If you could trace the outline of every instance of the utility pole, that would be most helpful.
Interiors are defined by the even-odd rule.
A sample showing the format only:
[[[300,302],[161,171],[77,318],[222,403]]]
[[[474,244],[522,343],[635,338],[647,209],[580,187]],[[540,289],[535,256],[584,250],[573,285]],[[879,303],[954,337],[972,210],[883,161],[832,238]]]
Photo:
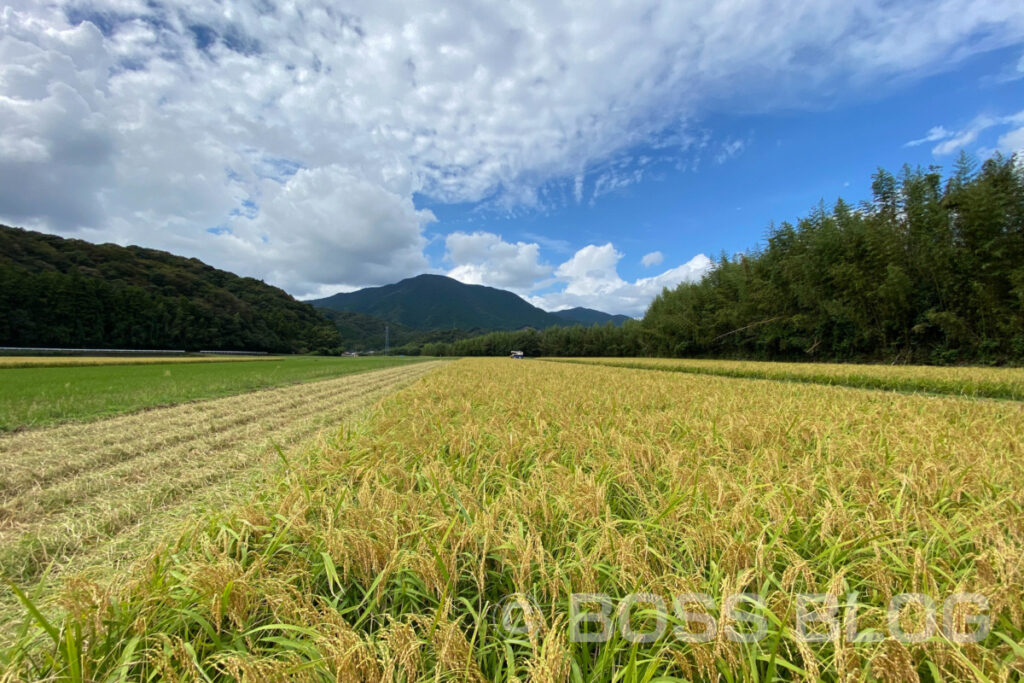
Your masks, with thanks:
[[[389,355],[389,327],[387,324],[385,327],[385,355]]]

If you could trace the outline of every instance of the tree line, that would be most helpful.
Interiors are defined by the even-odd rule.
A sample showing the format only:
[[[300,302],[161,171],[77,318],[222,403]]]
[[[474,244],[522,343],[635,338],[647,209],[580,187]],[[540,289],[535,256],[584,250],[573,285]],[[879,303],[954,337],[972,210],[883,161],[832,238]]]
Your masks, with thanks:
[[[449,342],[480,335],[481,331],[468,331],[459,329],[417,330],[402,324],[361,313],[349,311],[339,311],[327,308],[317,308],[318,313],[334,323],[340,336],[340,345],[343,350],[361,352],[382,350],[388,342],[392,351],[397,354],[417,355],[425,344]]]
[[[513,347],[532,355],[575,356],[663,356],[933,363],[1024,363],[1024,172],[1018,158],[997,155],[981,164],[962,154],[950,175],[944,179],[940,168],[904,168],[898,176],[881,169],[873,176],[872,200],[853,206],[840,198],[831,208],[822,205],[799,221],[770,227],[765,242],[750,252],[719,258],[714,268],[699,281],[664,290],[652,303],[642,320],[621,326],[561,328],[495,333],[445,344],[426,344],[421,352],[432,355],[506,355]]]

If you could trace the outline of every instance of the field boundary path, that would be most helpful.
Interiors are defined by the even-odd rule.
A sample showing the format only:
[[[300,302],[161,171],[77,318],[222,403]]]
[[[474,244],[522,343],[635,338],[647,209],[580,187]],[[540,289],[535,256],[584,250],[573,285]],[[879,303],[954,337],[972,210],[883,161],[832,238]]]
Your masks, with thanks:
[[[24,587],[69,568],[77,572],[91,566],[114,567],[134,557],[177,521],[203,507],[224,507],[244,496],[257,480],[278,469],[285,455],[329,428],[333,435],[390,392],[413,382],[443,362],[433,361],[145,411],[92,422],[63,425],[0,435],[0,576]],[[12,602],[5,588],[0,613]]]

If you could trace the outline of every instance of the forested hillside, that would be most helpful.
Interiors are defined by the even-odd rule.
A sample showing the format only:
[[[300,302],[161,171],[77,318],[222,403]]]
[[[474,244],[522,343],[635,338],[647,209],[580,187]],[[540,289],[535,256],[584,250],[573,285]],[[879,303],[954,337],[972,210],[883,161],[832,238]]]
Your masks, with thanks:
[[[945,180],[938,169],[904,169],[898,177],[881,169],[873,178],[873,200],[854,207],[841,199],[830,209],[823,206],[802,220],[771,228],[765,244],[745,254],[722,259],[699,283],[682,285],[655,298],[640,325],[490,336],[424,349],[435,354],[504,354],[508,347],[532,346],[545,355],[642,355],[934,363],[979,362],[985,363],[1024,362],[1024,173],[1017,159],[996,156],[978,168],[964,155]]]
[[[424,274],[389,285],[362,289],[308,302],[319,308],[360,313],[418,330],[508,330],[526,327],[541,328],[564,324],[564,320],[530,304],[512,292],[480,285],[469,285],[441,275]]]
[[[282,352],[335,349],[340,341],[332,324],[307,304],[297,301],[283,291],[257,280],[218,270],[198,261],[155,250],[73,240],[0,225],[0,345],[81,348],[213,349]]]
[[[591,326],[596,324],[601,325],[610,322],[616,326],[620,326],[632,319],[628,316],[624,315],[613,315],[589,308],[581,307],[566,309],[552,312],[554,315],[562,319],[570,324],[577,324]]]
[[[348,351],[377,351],[385,348],[385,334],[388,327],[391,352],[398,354],[418,354],[423,345],[429,343],[449,343],[479,334],[461,330],[415,330],[399,323],[394,323],[362,313],[321,308],[317,310],[336,325],[340,338],[341,348]]]

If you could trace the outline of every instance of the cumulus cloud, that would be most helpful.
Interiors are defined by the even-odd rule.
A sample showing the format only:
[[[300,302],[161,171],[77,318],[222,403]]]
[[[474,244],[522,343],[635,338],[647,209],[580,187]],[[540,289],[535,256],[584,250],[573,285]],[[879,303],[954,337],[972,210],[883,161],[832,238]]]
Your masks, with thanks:
[[[432,218],[416,211],[414,195],[440,202],[491,202],[508,208],[544,205],[546,184],[565,181],[575,202],[637,182],[637,175],[610,164],[641,144],[692,145],[691,125],[708,107],[726,104],[769,109],[842,93],[858,93],[892,78],[931,74],[973,54],[1020,42],[1024,34],[1024,12],[1018,0],[940,0],[795,3],[733,0],[668,3],[622,1],[603,4],[601,10],[557,1],[460,5],[429,0],[419,3],[355,0],[342,9],[328,0],[280,3],[221,0],[146,2],[139,0],[72,0],[66,3],[9,0],[0,13],[0,221],[62,233],[171,249],[286,286],[296,294],[370,284],[425,268],[423,228]]]
[[[617,251],[612,243],[601,245],[589,245],[577,251],[574,255],[555,270],[555,278],[565,286],[563,290],[529,297],[531,302],[547,310],[558,310],[580,306],[637,317],[643,314],[652,299],[666,288],[674,287],[683,282],[696,282],[713,267],[712,261],[703,254],[699,254],[687,262],[653,277],[641,278],[631,282],[623,280],[617,272],[617,264],[624,255]]]
[[[537,243],[505,242],[499,235],[485,232],[476,232],[469,234],[462,232],[455,232],[448,235],[445,241],[446,249],[446,260],[454,265],[446,275],[468,284],[479,284],[511,290],[523,294],[537,288],[539,281],[551,275],[552,267],[540,262],[540,247]]]
[[[616,268],[623,255],[610,242],[603,245],[588,245],[574,252],[572,256],[555,268],[541,261],[538,243],[506,242],[498,235],[486,232],[454,232],[447,237],[445,260],[453,266],[446,274],[462,282],[498,287],[514,291],[545,310],[558,310],[579,306],[635,316],[642,315],[652,299],[666,287],[673,287],[682,282],[695,282],[712,267],[712,262],[701,253],[688,262],[655,276],[629,282],[622,279]],[[653,252],[644,256],[642,261],[645,266],[659,265],[663,260],[662,252]]]
[[[95,89],[95,71],[108,67],[101,32],[90,23],[60,32],[58,36],[40,36],[40,46],[11,34],[0,41],[0,150],[0,210],[9,219],[57,225],[72,230],[102,221],[104,216],[100,193],[112,183],[116,133],[109,126],[104,114],[104,94]],[[44,28],[38,22],[26,21],[25,25],[15,27],[22,33]],[[0,19],[0,31],[11,21],[9,9]]]
[[[645,267],[649,267],[659,265],[663,262],[664,258],[663,254],[659,251],[654,251],[644,255],[641,260],[641,264]]]
[[[417,210],[409,196],[392,191],[341,168],[327,167],[299,170],[289,181],[270,195],[254,218],[233,220],[230,235],[220,235],[223,239],[237,241],[240,248],[248,247],[250,253],[238,260],[238,266],[259,258],[265,259],[264,269],[272,279],[300,289],[303,281],[330,283],[343,276],[348,283],[388,283],[430,267],[422,251],[426,241],[422,234],[424,226],[436,220],[430,210]],[[316,259],[306,260],[309,254],[317,254]],[[289,225],[299,229],[288,230]]]

